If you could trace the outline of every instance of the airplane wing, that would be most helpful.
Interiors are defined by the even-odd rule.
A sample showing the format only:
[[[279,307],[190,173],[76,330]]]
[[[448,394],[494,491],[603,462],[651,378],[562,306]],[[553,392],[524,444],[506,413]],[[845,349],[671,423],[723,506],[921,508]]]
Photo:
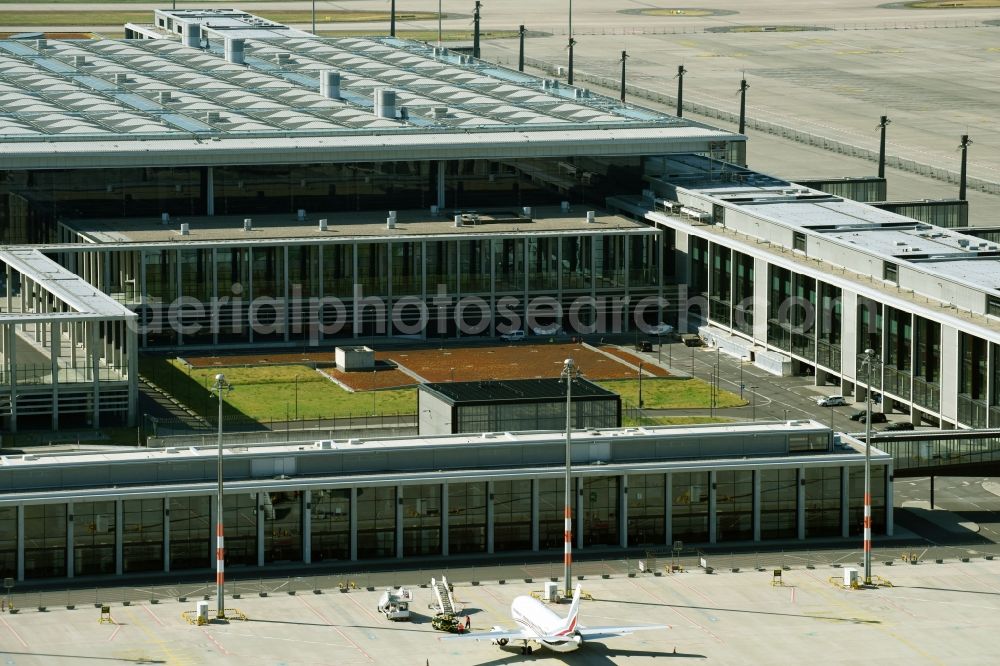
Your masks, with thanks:
[[[576,632],[586,641],[599,641],[629,635],[635,632],[662,629],[670,629],[670,625],[638,625],[634,626],[615,626],[593,627],[579,627]]]
[[[538,637],[523,631],[494,630],[486,632],[476,632],[445,636],[438,640],[475,640],[479,641],[483,640],[494,641],[503,639],[512,640],[536,640]]]

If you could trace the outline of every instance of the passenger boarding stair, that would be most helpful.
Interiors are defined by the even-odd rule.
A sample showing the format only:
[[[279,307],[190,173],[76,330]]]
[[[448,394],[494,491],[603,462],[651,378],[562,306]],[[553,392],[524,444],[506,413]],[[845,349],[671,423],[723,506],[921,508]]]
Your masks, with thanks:
[[[450,587],[445,577],[443,577],[439,580],[432,578],[431,585],[434,591],[436,599],[436,606],[432,606],[433,610],[440,614],[446,614],[453,615],[455,612],[455,604]]]

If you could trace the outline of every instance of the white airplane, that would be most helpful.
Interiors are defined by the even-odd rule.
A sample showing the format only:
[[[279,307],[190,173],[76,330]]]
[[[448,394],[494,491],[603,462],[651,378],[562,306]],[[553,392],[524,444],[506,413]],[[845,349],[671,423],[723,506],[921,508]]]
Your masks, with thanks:
[[[570,609],[565,618],[560,617],[539,601],[529,596],[517,596],[511,604],[511,616],[520,629],[511,631],[495,626],[492,631],[445,637],[441,640],[490,640],[501,647],[512,641],[522,641],[521,654],[532,654],[532,643],[556,652],[568,652],[576,650],[586,641],[598,641],[628,635],[637,631],[668,629],[668,625],[609,626],[597,627],[585,627],[577,623],[581,598],[581,586],[577,584]]]

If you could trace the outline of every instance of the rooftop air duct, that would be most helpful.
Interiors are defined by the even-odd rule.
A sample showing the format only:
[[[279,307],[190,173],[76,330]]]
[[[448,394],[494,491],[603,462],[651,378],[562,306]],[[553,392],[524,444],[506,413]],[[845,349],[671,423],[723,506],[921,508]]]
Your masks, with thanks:
[[[245,52],[245,40],[238,38],[226,38],[225,43],[225,57],[226,61],[235,64],[244,64]]]
[[[195,48],[200,48],[201,35],[200,24],[194,23],[186,23],[183,39],[183,44],[188,47]]]
[[[395,118],[396,112],[396,91],[388,88],[379,88],[375,90],[375,97],[374,101],[375,109],[375,115],[384,118]]]
[[[336,71],[332,70],[325,70],[320,73],[320,92],[322,96],[331,99],[340,99],[340,94],[341,75]]]

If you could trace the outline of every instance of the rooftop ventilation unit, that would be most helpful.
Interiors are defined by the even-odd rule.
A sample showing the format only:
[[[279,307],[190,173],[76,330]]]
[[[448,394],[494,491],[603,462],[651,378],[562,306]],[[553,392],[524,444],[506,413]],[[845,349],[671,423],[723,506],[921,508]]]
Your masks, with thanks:
[[[216,111],[209,111],[206,116],[207,122],[212,123],[218,123],[223,122],[222,117],[220,112]]]
[[[40,51],[48,48],[47,41],[46,39],[36,39],[35,42],[35,48]]]
[[[454,227],[462,227],[463,225],[463,220],[462,215],[458,214],[459,215],[454,215],[453,221]]]
[[[433,107],[433,116],[437,119],[441,119],[447,117],[448,113],[448,107],[437,106],[439,107]]]
[[[328,230],[328,219],[324,218],[319,220],[318,227],[319,231],[324,232]]]
[[[129,82],[129,77],[127,73],[116,73],[114,76],[114,82],[119,85],[124,84]]]
[[[587,211],[586,220],[588,224],[594,224],[596,221],[596,215],[595,211]]]
[[[965,238],[959,238],[957,242],[959,246],[965,248],[969,246],[969,240]]]
[[[325,70],[320,73],[320,94],[324,97],[331,99],[340,99],[340,94],[341,75],[336,71],[332,70]]]
[[[170,214],[167,212],[163,212],[161,215],[161,224],[168,224],[170,221]]]
[[[248,232],[253,230],[252,218],[245,218],[243,221],[243,231]]]
[[[87,55],[73,55],[73,62],[74,66],[79,67],[88,66],[89,64],[87,60]]]
[[[190,230],[189,223],[182,223],[180,226],[180,234],[184,236],[186,236],[190,235]]]
[[[396,91],[388,88],[377,88],[374,92],[374,99],[375,115],[384,118],[389,118],[394,119],[396,115]]]
[[[291,54],[285,52],[276,54],[276,62],[279,64],[287,64],[291,62]]]
[[[233,64],[244,64],[245,60],[245,40],[238,38],[226,38],[224,51],[226,61]]]
[[[579,88],[574,90],[574,97],[577,99],[586,99],[590,97],[590,91],[587,89],[581,89]]]
[[[298,209],[297,212],[297,220],[301,222],[306,220],[305,219],[306,215],[306,210],[304,209]]]
[[[174,100],[172,98],[172,93],[169,91],[161,91],[159,94],[159,100],[161,104],[169,103]]]
[[[185,25],[183,40],[183,45],[192,48],[200,48],[201,36],[200,24],[194,23],[189,23]]]

